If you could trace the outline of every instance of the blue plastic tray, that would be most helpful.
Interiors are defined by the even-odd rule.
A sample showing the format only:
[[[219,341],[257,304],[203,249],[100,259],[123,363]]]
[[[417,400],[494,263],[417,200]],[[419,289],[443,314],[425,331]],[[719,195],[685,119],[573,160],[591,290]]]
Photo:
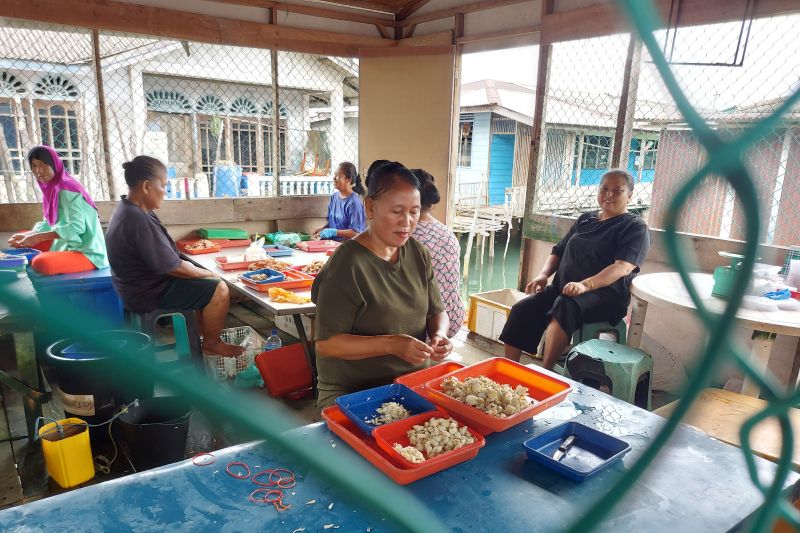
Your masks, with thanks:
[[[523,444],[529,459],[553,470],[575,481],[580,482],[608,468],[620,460],[630,449],[630,445],[624,441],[579,423],[575,422],[567,422],[531,439],[527,440]],[[576,435],[572,446],[560,461],[553,460],[553,455],[558,449],[564,439],[571,435]]]
[[[263,246],[264,249],[269,256],[274,258],[277,257],[285,257],[293,255],[293,249],[282,245],[272,244],[268,244]]]
[[[35,256],[41,253],[40,251],[35,249],[29,248],[11,248],[7,249],[1,249],[0,252],[7,254],[26,257],[27,263],[29,266]]]
[[[20,254],[12,254],[9,252],[2,252],[6,254],[9,254],[8,257],[0,257],[0,269],[10,269],[22,271],[28,263],[26,257]]]
[[[366,421],[378,415],[376,411],[384,402],[396,402],[402,405],[414,415],[436,410],[436,406],[420,395],[404,385],[394,383],[387,385],[341,396],[335,401],[345,415],[356,424],[364,434],[371,435],[375,428],[380,426],[369,424]]]
[[[254,271],[250,271],[241,275],[241,277],[246,278],[251,282],[255,284],[267,284],[272,283],[281,282],[285,280],[285,276],[283,273],[270,269],[262,269]],[[260,281],[254,280],[253,281],[252,276],[256,274],[267,274],[268,278]]]

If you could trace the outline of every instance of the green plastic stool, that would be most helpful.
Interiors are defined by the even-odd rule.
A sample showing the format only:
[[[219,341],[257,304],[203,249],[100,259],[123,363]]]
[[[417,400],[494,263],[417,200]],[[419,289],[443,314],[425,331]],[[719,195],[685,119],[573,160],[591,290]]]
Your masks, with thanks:
[[[148,313],[142,313],[130,312],[130,321],[133,328],[137,330],[151,335],[155,343],[156,325],[159,318],[166,317],[171,318],[175,340],[175,343],[157,345],[155,349],[157,353],[174,352],[179,360],[194,357],[202,362],[202,351],[197,323],[193,310],[168,310],[158,309]]]
[[[585,324],[573,334],[572,343],[575,345],[594,339],[598,339],[601,334],[608,333],[613,333],[615,336],[615,342],[625,345],[627,341],[627,327],[624,320],[620,320],[615,326],[608,322],[601,322]]]
[[[653,366],[652,357],[644,351],[605,340],[593,339],[576,345],[567,357],[564,375],[574,380],[605,392],[639,407],[651,410],[652,404],[652,376]]]

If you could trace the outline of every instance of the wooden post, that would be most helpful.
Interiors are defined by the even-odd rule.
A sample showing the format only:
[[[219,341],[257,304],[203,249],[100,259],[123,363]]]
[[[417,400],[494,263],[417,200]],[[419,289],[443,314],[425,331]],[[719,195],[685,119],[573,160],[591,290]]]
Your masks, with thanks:
[[[452,108],[451,112],[452,122],[450,148],[450,159],[448,167],[445,224],[451,227],[456,217],[455,193],[457,185],[456,180],[460,135],[460,86],[463,45],[456,45],[453,69]],[[456,14],[454,19],[455,27],[453,38],[454,43],[463,36],[464,28],[464,14]]]
[[[278,50],[275,48],[270,49],[271,59],[271,71],[273,110],[272,125],[272,157],[273,179],[273,186],[276,196],[281,196],[280,185],[280,112],[278,82]],[[277,10],[270,8],[270,24],[277,25]]]
[[[540,36],[534,116],[533,125],[531,133],[531,144],[529,170],[523,219],[532,213],[535,196],[536,183],[541,145],[544,137],[543,131],[547,90],[549,85],[549,74],[552,45],[544,40],[544,31]],[[523,290],[527,282],[527,273],[530,268],[533,256],[533,241],[524,237],[524,222],[523,224],[523,245],[518,283],[519,290]],[[543,22],[546,15],[553,13],[554,9],[554,0],[542,0],[541,17]]]
[[[113,173],[113,166],[110,151],[110,147],[104,90],[99,43],[99,31],[95,29],[92,32],[93,60],[100,117],[101,132],[109,195],[109,200],[116,201],[117,197]]]
[[[620,99],[611,163],[611,168],[626,168],[628,155],[631,143],[641,67],[642,42],[631,33],[626,59],[622,91]]]

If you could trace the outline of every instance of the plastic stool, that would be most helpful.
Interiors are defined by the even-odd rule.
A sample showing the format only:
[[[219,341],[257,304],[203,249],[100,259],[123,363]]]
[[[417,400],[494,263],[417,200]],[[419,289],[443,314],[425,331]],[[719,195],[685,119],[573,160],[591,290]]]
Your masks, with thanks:
[[[615,342],[625,345],[627,341],[627,327],[624,320],[620,320],[615,326],[609,322],[600,322],[585,324],[573,334],[572,343],[575,345],[594,339],[599,339],[601,334],[608,333],[613,333],[615,336]]]
[[[175,339],[175,343],[155,346],[157,352],[173,351],[177,354],[179,359],[195,357],[201,360],[203,356],[197,322],[194,310],[175,310],[157,309],[150,312],[142,313],[129,312],[132,327],[150,335],[155,341],[156,323],[160,317],[171,317]]]
[[[652,393],[652,374],[653,366],[652,357],[645,352],[606,340],[593,339],[582,343],[574,347],[567,357],[565,375],[581,383],[607,392],[616,398],[621,399],[642,408],[651,409]]]
[[[613,333],[615,337],[615,342],[622,344],[626,344],[627,340],[627,327],[624,320],[620,320],[615,326],[609,322],[601,322],[585,324],[578,330],[573,333],[571,342],[565,349],[560,358],[559,363],[553,368],[556,372],[563,375],[563,367],[560,363],[565,360],[565,356],[577,345],[583,342],[594,339],[598,339],[601,334],[609,333]],[[544,334],[537,350],[539,354],[543,354],[545,345]]]

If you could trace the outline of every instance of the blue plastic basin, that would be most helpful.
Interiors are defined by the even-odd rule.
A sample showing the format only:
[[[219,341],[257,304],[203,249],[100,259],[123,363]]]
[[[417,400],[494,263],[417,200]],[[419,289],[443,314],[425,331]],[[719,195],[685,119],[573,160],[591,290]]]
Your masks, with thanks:
[[[266,253],[271,257],[285,257],[293,255],[293,249],[282,245],[272,244],[268,244],[263,246]]]
[[[533,438],[527,440],[523,444],[529,460],[533,461],[553,470],[575,481],[580,482],[608,468],[620,460],[630,449],[630,445],[624,441],[592,428],[576,422],[567,422]],[[560,461],[553,460],[553,456],[563,441],[570,435],[574,435],[575,439],[572,446]]]
[[[366,421],[378,416],[377,409],[385,402],[398,402],[414,415],[437,410],[435,405],[411,389],[404,385],[394,383],[387,385],[341,396],[334,400],[346,416],[355,423],[364,434],[371,435],[375,428],[380,426],[367,423]]]

